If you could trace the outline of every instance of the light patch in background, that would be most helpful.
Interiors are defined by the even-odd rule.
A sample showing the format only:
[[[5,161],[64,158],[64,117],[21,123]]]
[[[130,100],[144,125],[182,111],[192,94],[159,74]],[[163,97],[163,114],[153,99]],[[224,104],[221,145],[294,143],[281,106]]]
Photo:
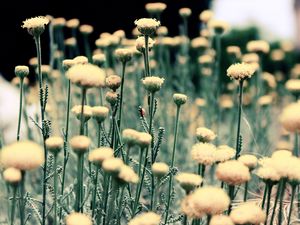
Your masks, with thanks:
[[[296,33],[296,29],[295,14],[293,7],[294,0],[214,0],[212,6],[213,10],[215,14],[215,18],[225,20],[230,23],[232,27],[237,27],[241,28],[253,25],[259,28],[261,38],[271,41],[282,39],[295,40]]]

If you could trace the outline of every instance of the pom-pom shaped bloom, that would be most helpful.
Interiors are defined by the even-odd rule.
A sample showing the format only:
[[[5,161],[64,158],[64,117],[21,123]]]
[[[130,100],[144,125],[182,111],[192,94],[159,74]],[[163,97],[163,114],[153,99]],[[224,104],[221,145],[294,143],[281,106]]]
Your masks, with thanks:
[[[87,136],[81,135],[77,135],[79,136],[75,136],[70,139],[70,145],[74,152],[79,154],[84,153],[87,151],[90,145],[91,141]]]
[[[290,104],[283,109],[283,111],[280,116],[280,121],[283,126],[287,131],[292,132],[299,132],[300,130],[300,103],[298,102],[296,103],[294,103]]]
[[[257,166],[258,160],[256,156],[248,154],[244,154],[246,155],[241,155],[238,159],[238,161],[242,162],[243,164],[249,168],[249,170],[252,170]]]
[[[257,169],[259,170],[256,171],[256,175],[265,182],[271,182],[269,181],[276,182],[280,180],[280,176],[276,170],[273,167],[269,166],[263,166]]]
[[[228,75],[231,79],[242,80],[249,78],[254,74],[255,70],[253,66],[249,64],[245,63],[238,63],[231,65],[227,70],[227,77]]]
[[[66,27],[67,27],[71,29],[75,29],[79,27],[80,23],[79,19],[75,18],[71,19],[66,22]]]
[[[132,146],[136,144],[137,142],[138,137],[139,133],[139,132],[133,129],[124,129],[122,133],[122,136],[123,142],[130,146]]]
[[[152,138],[152,137],[149,133],[143,132],[139,132],[137,136],[136,143],[136,144],[142,148],[146,148],[147,147],[151,144]]]
[[[118,94],[116,92],[110,91],[106,93],[105,97],[106,101],[112,105],[115,105],[117,103],[118,99]]]
[[[216,134],[211,130],[205,127],[200,127],[196,129],[196,136],[198,140],[199,141],[204,143],[208,142],[212,142],[216,137]]]
[[[236,156],[236,151],[235,149],[230,147],[226,145],[220,145],[219,147],[218,145],[215,155],[215,161],[218,162],[223,162],[227,161],[231,159]]]
[[[92,114],[92,107],[88,106],[89,105],[84,105],[83,108],[83,115],[84,121],[88,121],[91,118]],[[80,120],[81,118],[82,106],[80,105],[75,105],[77,106],[72,107],[71,112],[74,113],[77,118],[78,119]]]
[[[135,45],[137,50],[142,53],[145,51],[145,37],[143,36],[139,37],[136,40]],[[155,41],[151,38],[149,36],[148,41],[148,47],[150,52],[153,47],[155,43]]]
[[[225,215],[214,215],[211,219],[211,220],[209,224],[210,225],[234,225],[234,224],[230,217]]]
[[[20,141],[6,146],[1,150],[0,154],[0,158],[2,166],[6,168],[12,167],[17,169],[26,171],[27,170],[37,169],[39,167],[44,163],[44,152],[40,145],[34,142],[30,141]]]
[[[66,225],[92,225],[92,221],[90,217],[88,215],[80,213],[74,212],[70,214],[66,217]]]
[[[15,75],[21,79],[25,79],[23,78],[29,75],[29,68],[28,66],[18,65],[20,66],[16,66],[15,69]]]
[[[70,68],[76,64],[76,62],[72,59],[66,59],[64,60],[63,60],[62,64],[65,71],[66,71]]]
[[[76,64],[88,64],[88,58],[85,56],[77,56],[72,60],[74,60]]]
[[[179,9],[179,14],[180,16],[186,18],[184,17],[188,17],[192,14],[192,10],[189,8],[183,8]]]
[[[188,97],[186,95],[178,93],[174,93],[176,94],[173,94],[173,99],[174,103],[178,106],[180,106],[186,103]]]
[[[226,50],[228,54],[237,58],[240,58],[241,56],[241,51],[239,46],[228,46],[226,49]]]
[[[199,175],[191,173],[178,173],[175,178],[179,183],[182,188],[187,192],[189,192],[196,188],[198,185],[199,187],[202,182],[202,177]]]
[[[104,171],[112,174],[118,174],[120,170],[120,168],[124,165],[123,161],[119,158],[107,158],[109,159],[105,159],[102,164],[102,167]]]
[[[94,163],[97,164],[102,165],[102,162],[105,160],[114,156],[114,150],[109,147],[100,147],[98,148],[93,150],[89,153],[88,158],[89,161]]]
[[[264,223],[266,219],[266,215],[264,211],[258,206],[253,203],[242,203],[242,204],[237,207],[238,208],[233,209],[231,213],[230,212],[230,217],[235,224],[244,225],[249,224],[258,225]]]
[[[99,123],[102,123],[107,117],[109,113],[109,109],[107,107],[103,106],[95,106],[91,108],[92,112],[92,115],[95,120]]]
[[[131,60],[132,56],[133,56],[133,52],[132,49],[128,48],[120,48],[115,50],[115,55],[117,59],[123,63],[125,63]]]
[[[101,53],[99,53],[94,55],[93,54],[92,59],[94,64],[100,67],[104,65],[103,64],[106,62],[106,58],[105,54]]]
[[[84,35],[88,35],[92,33],[94,29],[93,26],[85,24],[84,24],[79,27],[79,31]]]
[[[213,29],[216,34],[221,34],[228,30],[229,28],[229,24],[227,22],[220,20],[210,20],[208,23],[208,27],[212,29]]]
[[[129,221],[128,225],[159,225],[161,216],[153,212],[145,212],[147,213],[142,213],[136,216],[132,219]]]
[[[216,172],[216,178],[230,185],[239,185],[249,181],[251,178],[249,170],[244,164],[238,161],[234,160],[230,160],[219,164],[217,167]]]
[[[198,143],[194,145],[193,146],[191,152],[191,156],[193,160],[197,162],[199,164],[207,165],[211,165],[215,162],[215,158],[216,148],[213,144],[207,143]]]
[[[207,38],[202,37],[198,37],[193,39],[192,39],[191,43],[191,47],[197,49],[202,49],[202,50],[208,47],[209,46],[209,42],[208,42]]]
[[[285,88],[293,94],[300,94],[300,80],[298,79],[289,79],[285,84]]]
[[[152,14],[153,13],[162,13],[166,8],[168,6],[164,3],[160,2],[156,2],[154,3],[148,3],[145,5],[145,9],[146,9],[148,13]]]
[[[139,178],[137,174],[136,174],[132,168],[126,165],[122,165],[120,168],[120,170],[118,174],[118,178],[123,182],[127,183],[131,183],[136,184],[138,182]]]
[[[160,178],[166,175],[169,171],[169,167],[166,163],[160,162],[155,162],[154,164],[153,162],[151,169],[152,167],[152,170],[153,174],[159,178]]]
[[[121,77],[117,75],[111,75],[107,77],[106,80],[106,86],[114,91],[115,91],[120,87],[121,83]]]
[[[153,93],[158,91],[160,90],[162,85],[164,82],[164,78],[162,78],[155,76],[148,76],[150,77],[145,77],[142,81],[143,84],[146,90]]]
[[[247,49],[249,52],[260,53],[268,53],[270,49],[270,48],[269,44],[265,41],[261,40],[256,40],[252,41],[249,41],[247,44]]]
[[[59,136],[54,136],[47,138],[45,143],[47,148],[47,149],[54,154],[56,154],[63,148],[64,142],[63,138]]]
[[[49,19],[43,16],[39,16],[35,17],[32,18],[24,20],[23,23],[22,28],[28,29],[27,30],[28,32],[35,37],[37,37],[41,35],[44,32],[45,28],[45,24],[46,26],[49,22]]]
[[[260,97],[259,98],[257,102],[260,106],[265,106],[265,107],[270,105],[271,104],[273,100],[273,96],[269,95],[265,95]]]
[[[142,18],[140,19],[134,21],[136,22],[134,22],[137,27],[138,31],[142,33],[144,35],[149,35],[153,34],[160,25],[160,21],[156,20],[157,19],[147,18]]]
[[[12,167],[5,169],[3,173],[3,177],[6,182],[10,184],[16,184],[20,182],[22,178],[22,175],[20,170]]]
[[[199,18],[201,21],[206,23],[213,18],[214,14],[211,10],[205,10],[201,12],[199,16]]]

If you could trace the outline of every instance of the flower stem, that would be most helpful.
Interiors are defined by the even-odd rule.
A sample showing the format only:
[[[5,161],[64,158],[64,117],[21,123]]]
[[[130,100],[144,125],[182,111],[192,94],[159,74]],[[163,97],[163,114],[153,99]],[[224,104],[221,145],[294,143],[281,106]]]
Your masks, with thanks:
[[[84,120],[84,107],[86,95],[86,88],[82,88],[82,92],[81,107],[80,122],[80,130],[79,134],[82,135],[84,135],[84,123],[85,125]]]
[[[184,215],[183,219],[183,223],[181,224],[185,225],[188,225],[188,220],[186,215]]]
[[[292,212],[293,208],[293,204],[296,191],[296,187],[297,187],[296,185],[292,185],[292,190],[290,203],[290,207],[289,212],[287,225],[291,224],[290,223]]]
[[[219,100],[220,94],[222,90],[221,81],[220,67],[221,55],[221,36],[218,34],[215,35],[216,47],[216,60],[214,66],[214,73],[216,81],[216,94],[215,105],[217,112],[217,129],[218,133],[216,141],[218,143],[216,143],[218,146],[219,139],[218,135],[219,137],[221,118],[221,109],[219,105]]]
[[[53,180],[54,184],[53,183],[54,187],[54,216],[53,216],[54,218],[53,225],[57,225],[57,187],[58,189],[57,185],[58,181],[57,183],[58,178],[57,173],[57,155],[55,152],[54,157],[54,166],[53,164],[54,172],[54,182]]]
[[[248,186],[248,182],[245,183],[244,197],[243,199],[245,203],[247,200]]]
[[[293,154],[298,157],[299,155],[299,143],[298,132],[296,131],[294,135],[295,139],[294,148],[294,153]]]
[[[237,127],[236,144],[236,158],[235,156],[236,160],[239,156],[241,149],[239,149],[240,141],[240,133],[241,117],[242,109],[243,93],[243,81],[244,81],[243,79],[239,81],[239,94],[238,111],[238,120]]]
[[[268,183],[265,183],[264,191],[262,201],[262,209],[264,209],[265,203],[266,198],[268,189]]]
[[[112,189],[111,193],[112,193],[109,204],[109,207],[107,213],[107,225],[109,225],[112,221],[112,216],[115,210],[115,203],[117,194],[119,187],[119,186],[118,182],[114,179],[112,181]]]
[[[99,169],[97,165],[96,168],[96,173],[94,183],[93,197],[92,202],[92,218],[94,217],[96,208],[97,194],[97,186],[99,173]]]
[[[22,173],[22,177],[21,182],[19,188],[20,188],[19,192],[20,190],[19,206],[20,218],[20,225],[25,225],[25,200],[24,202],[25,194],[25,173],[26,175],[25,171],[22,170],[21,173]]]
[[[151,73],[149,63],[149,44],[148,46],[149,42],[148,44],[149,40],[149,36],[147,35],[144,36],[145,40],[145,67],[146,77],[149,76],[151,76]]]
[[[121,82],[120,97],[119,109],[118,120],[118,126],[121,131],[121,122],[122,112],[123,98],[123,94],[124,84],[125,76],[126,62],[123,62],[122,65],[122,73]]]
[[[85,156],[81,153],[78,154],[77,167],[77,178],[76,191],[75,208],[74,210],[77,212],[79,212],[81,211],[82,199],[82,168],[83,156]]]
[[[266,213],[267,217],[265,223],[265,225],[267,225],[267,220],[269,212],[271,200],[271,196],[272,192],[273,184],[267,184],[268,193],[267,196],[267,204]],[[276,207],[275,205],[274,207]]]
[[[280,193],[280,202],[278,216],[278,224],[281,225],[282,218],[283,202],[284,195],[286,184],[286,179],[283,179],[282,182]]]
[[[230,185],[228,186],[229,190],[228,189],[229,193],[229,196],[231,201],[228,209],[228,216],[230,213],[232,208],[232,204],[234,199],[234,189],[235,189],[234,185]]]
[[[207,215],[207,225],[211,224],[210,223],[211,217],[211,215]]]
[[[20,79],[20,95],[19,110],[18,121],[17,136],[17,141],[19,141],[20,137],[20,129],[21,125],[22,111],[23,94],[23,80],[25,79],[21,78]]]
[[[14,225],[14,217],[15,213],[16,199],[16,194],[18,186],[17,185],[13,185],[13,195],[11,208],[10,223],[12,225]]]
[[[273,209],[272,215],[271,218],[270,225],[274,224],[273,223],[273,222],[275,215],[277,205],[279,197],[280,197],[280,192],[282,184],[282,181],[280,181],[277,188],[277,191],[274,204]]]

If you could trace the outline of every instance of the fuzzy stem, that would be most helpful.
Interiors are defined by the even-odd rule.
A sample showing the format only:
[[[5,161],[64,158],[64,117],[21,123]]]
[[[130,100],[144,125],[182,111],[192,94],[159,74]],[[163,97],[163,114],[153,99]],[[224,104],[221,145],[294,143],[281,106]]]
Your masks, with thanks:
[[[81,211],[80,208],[82,204],[81,200],[82,200],[82,167],[82,160],[84,155],[82,153],[78,153],[77,166],[77,178],[76,191],[75,208],[74,210],[77,212],[79,212]]]
[[[121,131],[121,120],[122,114],[123,98],[123,94],[124,84],[125,76],[126,62],[123,62],[122,65],[122,72],[121,83],[120,98],[119,108],[118,121],[118,126]]]
[[[244,197],[243,199],[245,203],[247,200],[248,186],[248,182],[245,183]]]
[[[13,185],[13,195],[11,209],[10,220],[10,224],[13,225],[14,225],[14,217],[15,213],[16,201],[16,195],[18,186],[17,185]]]
[[[288,220],[287,225],[291,224],[290,223],[292,212],[293,208],[293,204],[296,191],[296,187],[297,187],[296,185],[292,185],[292,190],[290,203],[290,207],[288,216]]]
[[[239,81],[239,94],[238,111],[238,120],[237,127],[236,144],[236,158],[235,156],[236,160],[239,156],[240,152],[239,146],[240,135],[241,117],[242,109],[243,93],[243,79]]]
[[[22,78],[20,78],[20,96],[19,101],[20,99],[19,106],[19,110],[18,121],[17,136],[17,141],[19,141],[20,137],[21,120],[22,116],[22,110],[23,94],[23,85],[24,87],[23,83],[24,79]]]

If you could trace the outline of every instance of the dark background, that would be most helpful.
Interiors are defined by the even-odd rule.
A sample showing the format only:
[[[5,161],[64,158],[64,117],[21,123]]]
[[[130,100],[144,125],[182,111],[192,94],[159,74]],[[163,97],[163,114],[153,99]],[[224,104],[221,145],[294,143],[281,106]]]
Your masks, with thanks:
[[[129,38],[134,27],[134,20],[143,17],[149,17],[144,7],[146,3],[157,1],[137,0],[85,0],[81,1],[63,0],[25,0],[23,1],[7,0],[1,5],[0,22],[1,27],[0,44],[0,72],[10,81],[14,75],[14,66],[22,64],[27,65],[30,58],[35,56],[35,47],[32,37],[27,33],[25,29],[21,28],[22,21],[28,18],[41,15],[51,15],[54,17],[63,17],[67,19],[76,18],[80,19],[81,24],[90,24],[94,26],[94,31],[91,37],[91,43],[94,48],[94,42],[102,32],[113,32],[119,29],[124,29]],[[190,19],[189,29],[191,37],[198,35],[199,27],[199,23],[198,16],[201,11],[208,8],[209,0],[161,0],[167,4],[167,8],[162,15],[161,21],[162,25],[167,26],[169,30],[169,34],[173,36],[178,34],[178,25],[181,20],[178,14],[178,10],[183,7],[187,7],[191,8],[193,13]],[[44,60],[45,59],[43,63],[47,63],[48,52],[47,45],[48,33],[42,34],[43,49],[42,51]]]

